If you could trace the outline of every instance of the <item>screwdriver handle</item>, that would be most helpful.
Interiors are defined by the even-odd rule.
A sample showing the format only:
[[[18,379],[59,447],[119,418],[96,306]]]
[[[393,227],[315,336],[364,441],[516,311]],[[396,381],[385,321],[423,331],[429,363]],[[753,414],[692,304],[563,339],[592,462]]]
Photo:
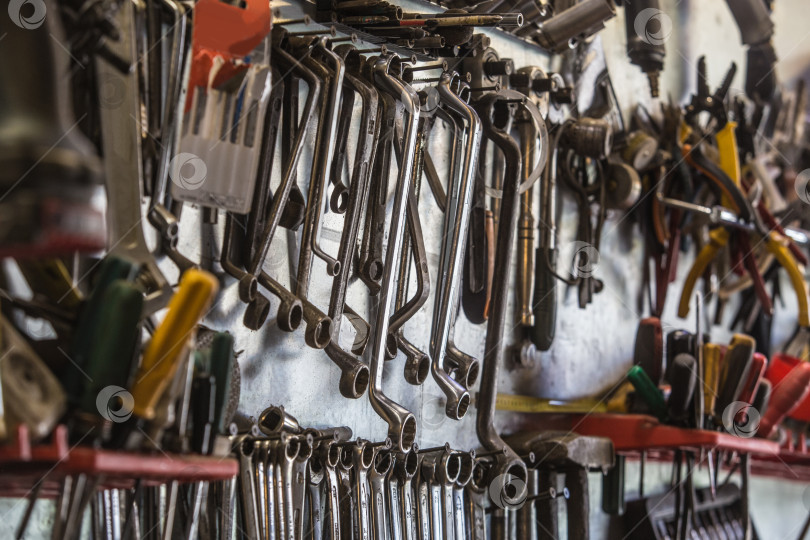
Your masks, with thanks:
[[[650,317],[642,320],[639,324],[636,335],[634,353],[634,365],[641,365],[655,385],[660,383],[663,375],[665,358],[664,360],[663,335],[661,323],[657,317]]]
[[[90,337],[92,347],[89,349],[85,368],[87,379],[84,390],[79,401],[80,410],[93,414],[98,413],[98,397],[103,389],[110,386],[123,387],[127,385],[134,364],[136,352],[141,339],[140,317],[143,309],[144,297],[142,290],[134,283],[123,280],[116,280],[109,285],[104,292],[98,319],[98,323]]]
[[[166,388],[174,378],[182,353],[190,339],[194,336],[194,330],[211,303],[218,289],[218,282],[212,274],[201,270],[189,269],[183,274],[177,291],[170,300],[166,317],[156,330],[144,353],[140,368],[131,391],[135,402],[133,412],[138,417],[149,420],[154,418],[156,405]]]
[[[762,415],[757,435],[764,438],[769,438],[783,419],[795,409],[810,392],[810,363],[802,362],[794,367],[773,389],[766,413]]]
[[[722,349],[719,345],[712,343],[708,343],[703,346],[703,356],[704,366],[703,379],[704,407],[707,415],[712,415],[715,407],[715,403],[717,395],[722,353]]]
[[[718,394],[715,406],[715,416],[719,418],[727,407],[734,402],[738,401],[750,373],[755,347],[755,340],[749,336],[741,334],[735,334],[728,349],[723,358],[718,386]]]
[[[557,248],[540,247],[536,249],[535,268],[535,283],[533,297],[533,305],[534,325],[531,332],[532,341],[540,351],[546,351],[550,349],[555,335],[557,312],[557,279],[551,270],[556,268]]]
[[[212,340],[210,358],[210,369],[216,383],[215,392],[214,418],[212,422],[216,433],[221,434],[226,434],[226,427],[228,406],[231,400],[233,370],[234,366],[234,339],[231,334],[224,332],[217,332]]]
[[[652,413],[662,422],[666,421],[667,417],[667,410],[663,395],[659,388],[655,385],[641,366],[635,365],[629,371],[627,376],[637,393],[642,398],[649,408]]]
[[[760,417],[764,416],[767,412],[772,392],[772,384],[768,379],[763,379],[758,388],[753,401],[752,406],[760,415]]]
[[[671,367],[671,391],[667,405],[667,410],[669,418],[676,421],[681,421],[685,419],[690,411],[689,405],[694,395],[697,378],[697,361],[693,356],[687,353],[681,353],[675,357]]]
[[[65,387],[70,403],[77,403],[83,394],[86,381],[85,374],[86,367],[95,347],[95,340],[94,336],[98,335],[98,330],[104,318],[105,295],[109,287],[118,280],[125,280],[130,281],[134,279],[137,269],[136,265],[129,261],[117,256],[109,255],[101,261],[95,278],[95,282],[89,295],[79,311],[76,326],[70,348],[70,357],[72,361],[68,366],[65,376]]]
[[[754,353],[751,368],[746,382],[738,400],[747,403],[752,404],[754,398],[761,383],[764,379],[765,372],[767,367],[767,359],[762,353]]]

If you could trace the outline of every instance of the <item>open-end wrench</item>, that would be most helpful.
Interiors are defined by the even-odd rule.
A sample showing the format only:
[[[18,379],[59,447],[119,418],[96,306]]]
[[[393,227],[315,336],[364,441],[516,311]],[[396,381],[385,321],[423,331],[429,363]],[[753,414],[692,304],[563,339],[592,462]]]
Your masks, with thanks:
[[[338,261],[344,270],[334,277],[328,313],[332,321],[332,339],[326,347],[327,354],[341,369],[340,391],[344,397],[357,398],[364,394],[367,388],[369,378],[368,367],[353,354],[344,350],[339,343],[340,328],[342,324],[347,290],[351,273],[351,265],[359,229],[359,222],[363,215],[368,197],[369,171],[368,164],[372,161],[380,128],[377,118],[378,106],[378,92],[360,76],[362,59],[357,52],[352,52],[352,46],[343,46],[336,49],[336,53],[345,54],[347,69],[344,79],[344,84],[359,95],[363,104],[357,147],[340,245],[338,252]]]
[[[388,501],[387,478],[390,472],[393,467],[394,459],[391,452],[386,450],[381,450],[376,452],[373,464],[369,472],[369,481],[371,489],[372,503],[372,518],[373,534],[374,540],[390,540],[391,538]]]
[[[470,214],[470,206],[474,174],[476,168],[481,129],[478,116],[473,109],[458,97],[450,88],[454,78],[451,74],[446,73],[441,76],[438,88],[440,98],[443,104],[466,121],[466,143],[463,156],[463,164],[456,168],[458,178],[452,178],[448,188],[438,278],[431,337],[432,372],[435,380],[447,397],[446,413],[449,418],[460,419],[465,415],[471,398],[465,387],[451,377],[444,369],[445,358],[448,353],[448,347],[455,349],[451,335],[458,301],[458,287]]]
[[[398,257],[401,251],[404,234],[406,204],[410,186],[420,108],[418,95],[411,87],[389,73],[392,67],[399,71],[400,61],[397,56],[385,54],[377,58],[374,65],[373,74],[375,84],[381,92],[396,100],[402,100],[406,117],[403,142],[402,162],[399,168],[393,203],[393,208],[385,258],[385,265],[381,284],[374,339],[370,360],[371,382],[369,397],[373,408],[388,423],[389,433],[396,452],[405,452],[410,449],[415,439],[417,426],[414,415],[385,395],[382,386],[384,360],[397,270]]]
[[[431,540],[432,537],[433,523],[431,511],[431,489],[428,476],[423,473],[422,465],[426,456],[420,454],[416,479],[415,493],[417,506],[416,516],[418,521],[418,536],[419,540]]]
[[[491,473],[493,477],[503,479],[504,488],[514,476],[522,482],[522,489],[517,489],[515,494],[505,492],[501,494],[506,502],[522,500],[525,495],[525,484],[528,472],[525,463],[503,440],[494,428],[495,401],[499,368],[504,356],[502,341],[507,308],[509,288],[508,278],[494,281],[490,315],[488,320],[482,381],[479,395],[476,427],[479,440],[488,451],[498,452],[495,465]],[[508,268],[514,245],[514,232],[517,224],[521,177],[521,153],[517,143],[511,136],[496,125],[493,116],[500,108],[518,105],[539,119],[537,107],[522,94],[514,90],[504,89],[485,95],[476,105],[481,114],[485,136],[492,140],[504,154],[506,167],[503,184],[503,196],[496,248],[496,268]],[[541,159],[536,166],[537,177],[545,164],[545,159]],[[547,144],[547,133],[541,139],[541,144]],[[537,130],[546,129],[540,118],[541,126],[535,126]]]
[[[96,64],[99,93],[103,94],[103,85],[114,84],[120,90],[120,106],[99,108],[101,126],[104,170],[108,205],[107,218],[107,240],[108,254],[119,255],[141,265],[139,280],[148,293],[144,303],[144,315],[149,315],[164,307],[173,293],[172,288],[160,270],[145,240],[140,202],[143,173],[141,151],[140,106],[138,76],[136,71],[124,74],[102,58],[98,58]],[[133,4],[125,4],[118,10],[115,21],[120,33],[120,39],[106,43],[113,53],[123,58],[136,58]]]

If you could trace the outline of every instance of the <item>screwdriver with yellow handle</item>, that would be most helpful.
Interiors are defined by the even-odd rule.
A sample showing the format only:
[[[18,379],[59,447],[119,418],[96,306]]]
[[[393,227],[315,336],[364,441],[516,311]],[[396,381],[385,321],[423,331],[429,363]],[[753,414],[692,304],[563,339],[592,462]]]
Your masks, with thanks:
[[[155,408],[161,396],[174,377],[184,350],[195,334],[196,326],[206,313],[218,290],[218,280],[211,274],[202,270],[190,269],[183,274],[177,291],[169,302],[166,317],[158,327],[144,352],[142,361],[131,390],[134,401],[133,414],[142,419],[149,420],[155,417]]]
[[[703,346],[703,382],[704,408],[707,416],[711,416],[714,408],[718,390],[718,385],[722,355],[722,350],[719,344],[712,343],[708,343]]]

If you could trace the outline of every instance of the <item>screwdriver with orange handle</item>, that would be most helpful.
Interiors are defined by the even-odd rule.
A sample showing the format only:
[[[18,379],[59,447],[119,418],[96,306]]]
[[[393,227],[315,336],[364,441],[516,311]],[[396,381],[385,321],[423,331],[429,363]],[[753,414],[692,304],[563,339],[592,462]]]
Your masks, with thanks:
[[[134,400],[133,415],[146,420],[154,419],[156,406],[161,396],[174,377],[184,350],[195,334],[196,326],[206,313],[218,290],[219,285],[217,279],[210,273],[196,269],[189,269],[183,274],[177,291],[168,303],[168,311],[165,318],[155,331],[144,352],[142,361],[131,390]]]
[[[759,437],[768,438],[773,434],[780,423],[788,415],[801,403],[810,392],[810,363],[802,362],[797,365],[774,387],[764,415],[762,415],[757,433]]]

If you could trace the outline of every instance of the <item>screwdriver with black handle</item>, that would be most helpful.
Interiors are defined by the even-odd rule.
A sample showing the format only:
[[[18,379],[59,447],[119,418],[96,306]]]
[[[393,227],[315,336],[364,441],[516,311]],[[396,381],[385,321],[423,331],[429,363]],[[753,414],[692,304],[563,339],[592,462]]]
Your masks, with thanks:
[[[639,365],[643,368],[654,384],[660,384],[663,376],[665,358],[664,357],[663,334],[660,320],[656,317],[650,317],[642,320],[639,324],[636,335],[634,350],[634,364]]]

